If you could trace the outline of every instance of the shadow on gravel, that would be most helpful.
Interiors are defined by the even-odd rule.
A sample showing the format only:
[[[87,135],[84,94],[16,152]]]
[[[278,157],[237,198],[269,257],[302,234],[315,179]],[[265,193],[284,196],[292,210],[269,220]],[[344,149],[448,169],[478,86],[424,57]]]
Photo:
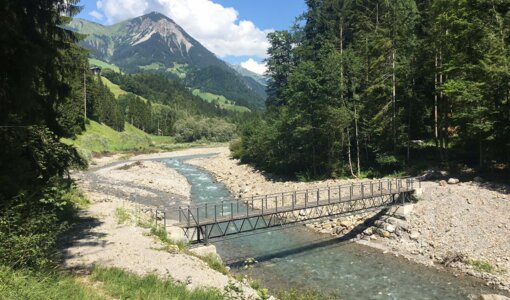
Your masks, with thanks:
[[[77,216],[73,224],[70,229],[59,237],[58,246],[61,257],[61,265],[65,266],[65,260],[76,258],[78,256],[70,254],[69,248],[74,247],[81,247],[85,246],[92,247],[98,247],[99,252],[105,245],[105,241],[100,240],[107,235],[104,233],[93,232],[93,229],[101,225],[101,221],[94,217],[86,216]],[[74,271],[87,273],[90,268],[82,267],[81,267],[71,269]]]

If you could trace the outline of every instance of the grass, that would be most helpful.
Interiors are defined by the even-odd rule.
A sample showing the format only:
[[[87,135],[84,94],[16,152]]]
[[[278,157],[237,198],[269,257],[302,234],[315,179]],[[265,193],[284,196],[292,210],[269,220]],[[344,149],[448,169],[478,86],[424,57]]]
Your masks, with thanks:
[[[102,81],[110,90],[114,95],[117,98],[122,95],[127,94],[127,92],[121,89],[119,85],[115,84],[105,77],[101,76]]]
[[[122,208],[116,208],[115,213],[115,218],[117,219],[117,223],[119,224],[123,224],[130,220],[131,220],[131,216],[129,212],[126,209]]]
[[[83,299],[88,299],[92,300],[99,299],[106,299],[101,294],[92,288],[78,282],[74,276],[66,273],[40,273],[23,270],[15,270],[0,265],[0,299],[11,300],[24,299],[29,300],[34,299],[53,299],[57,300],[64,299],[74,300]]]
[[[165,71],[172,73],[176,75],[181,79],[187,78],[186,77],[187,73],[187,69],[188,65],[186,64],[178,64],[174,63],[174,66],[170,68],[166,68],[168,69]]]
[[[221,109],[229,110],[233,111],[242,112],[250,112],[251,110],[243,106],[239,106],[234,104],[234,102],[228,99],[221,95],[218,95],[206,92],[203,92],[198,89],[194,89],[192,93],[196,96],[200,97],[201,99],[210,103],[217,102]]]
[[[28,271],[18,271],[0,265],[0,300],[15,300],[19,299],[34,300],[44,299],[53,300],[67,299],[72,300],[132,299],[157,299],[208,300],[223,299],[223,295],[216,289],[202,289],[188,290],[184,284],[177,283],[170,279],[162,279],[153,274],[144,276],[135,275],[117,268],[108,268],[96,266],[89,277],[80,278],[66,272],[54,272],[44,273]]]
[[[164,68],[164,65],[163,65],[159,63],[151,63],[153,64],[143,66],[139,66],[140,69],[145,70],[158,70]]]
[[[467,261],[467,264],[471,265],[476,271],[481,272],[491,273],[495,273],[496,269],[495,267],[488,262],[481,260],[477,260],[471,259]]]
[[[222,295],[218,290],[212,289],[196,289],[192,291],[188,290],[185,285],[176,283],[170,279],[163,280],[153,274],[142,277],[128,273],[119,269],[96,267],[91,277],[94,281],[102,283],[102,289],[109,295],[117,299],[163,299],[196,300],[200,299],[206,300],[223,299]]]
[[[89,64],[95,66],[99,67],[103,69],[109,69],[115,71],[113,72],[121,73],[121,71],[119,67],[113,64],[108,63],[101,60],[96,59],[92,58],[89,58]]]
[[[150,136],[142,131],[127,123],[125,125],[125,130],[122,132],[118,132],[108,126],[90,120],[89,124],[86,125],[86,131],[79,135],[74,139],[63,139],[63,142],[76,146],[83,156],[90,159],[93,152],[94,153],[103,153],[125,151],[138,151],[147,149],[153,146],[152,141]]]

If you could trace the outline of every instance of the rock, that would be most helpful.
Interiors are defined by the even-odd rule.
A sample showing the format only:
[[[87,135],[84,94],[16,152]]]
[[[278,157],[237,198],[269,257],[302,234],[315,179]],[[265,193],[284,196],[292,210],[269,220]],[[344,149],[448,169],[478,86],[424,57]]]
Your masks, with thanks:
[[[221,261],[221,257],[217,254],[215,245],[210,244],[208,245],[202,246],[190,249],[190,253],[191,252],[200,257],[206,257],[211,255],[216,256],[216,258],[220,261]]]
[[[395,218],[391,217],[390,217],[386,219],[386,222],[393,225],[397,225],[399,222],[399,220]]]
[[[441,180],[439,183],[440,186],[445,187],[447,184],[448,183],[444,180]]]
[[[373,228],[371,227],[369,227],[363,232],[367,235],[372,235],[373,233]]]
[[[398,207],[394,214],[394,216],[400,219],[407,220],[411,215],[414,209],[414,204],[406,204],[406,205]]]
[[[477,176],[473,178],[473,181],[477,183],[482,183],[483,182],[483,178],[482,178],[478,176]]]
[[[447,183],[450,184],[458,184],[460,182],[459,179],[455,178],[450,178]]]
[[[387,224],[384,228],[387,232],[391,233],[395,232],[396,228],[396,226],[391,224]]]
[[[390,235],[391,234],[387,231],[383,229],[379,228],[377,231],[378,234],[382,237],[388,238]]]
[[[510,300],[510,298],[507,297],[502,295],[492,294],[483,294],[485,295],[481,295],[476,299],[481,300]]]
[[[337,227],[335,231],[335,233],[339,235],[342,234],[343,234],[343,232],[347,230],[346,228],[342,227]]]
[[[411,240],[415,240],[415,241],[419,239],[420,235],[420,233],[416,231],[412,231],[410,234],[410,236],[409,236]]]
[[[346,228],[351,226],[352,224],[352,222],[347,220],[342,220],[339,224],[340,226],[345,227],[346,227]]]

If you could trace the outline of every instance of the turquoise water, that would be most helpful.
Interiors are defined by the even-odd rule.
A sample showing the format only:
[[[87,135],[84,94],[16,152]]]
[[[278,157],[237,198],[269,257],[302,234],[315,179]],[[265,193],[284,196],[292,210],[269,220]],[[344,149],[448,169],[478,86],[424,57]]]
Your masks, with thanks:
[[[439,271],[401,259],[374,249],[353,243],[342,242],[308,231],[303,225],[290,228],[271,230],[243,237],[214,242],[220,255],[224,261],[232,266],[234,272],[248,275],[273,290],[312,289],[341,299],[467,299],[470,294],[498,293],[470,277],[456,277],[450,273]],[[207,172],[183,162],[191,156],[164,160],[170,166],[187,178],[192,187],[191,191],[192,201],[198,203],[215,202],[232,199],[230,194],[223,184],[217,182]],[[246,271],[239,268],[244,260],[250,257],[255,258],[260,262]]]

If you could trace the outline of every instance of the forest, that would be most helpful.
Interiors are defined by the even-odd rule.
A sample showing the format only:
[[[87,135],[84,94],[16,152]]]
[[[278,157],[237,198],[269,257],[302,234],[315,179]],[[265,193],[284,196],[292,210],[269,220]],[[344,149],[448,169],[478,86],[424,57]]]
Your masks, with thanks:
[[[510,0],[406,0],[390,1],[368,0],[306,0],[308,9],[289,31],[277,31],[268,35],[271,45],[266,62],[270,79],[268,90],[267,111],[264,116],[242,127],[242,138],[231,145],[235,157],[264,169],[282,174],[298,175],[307,178],[350,176],[354,177],[375,176],[408,170],[410,166],[447,167],[462,165],[480,169],[508,168],[510,161]]]

